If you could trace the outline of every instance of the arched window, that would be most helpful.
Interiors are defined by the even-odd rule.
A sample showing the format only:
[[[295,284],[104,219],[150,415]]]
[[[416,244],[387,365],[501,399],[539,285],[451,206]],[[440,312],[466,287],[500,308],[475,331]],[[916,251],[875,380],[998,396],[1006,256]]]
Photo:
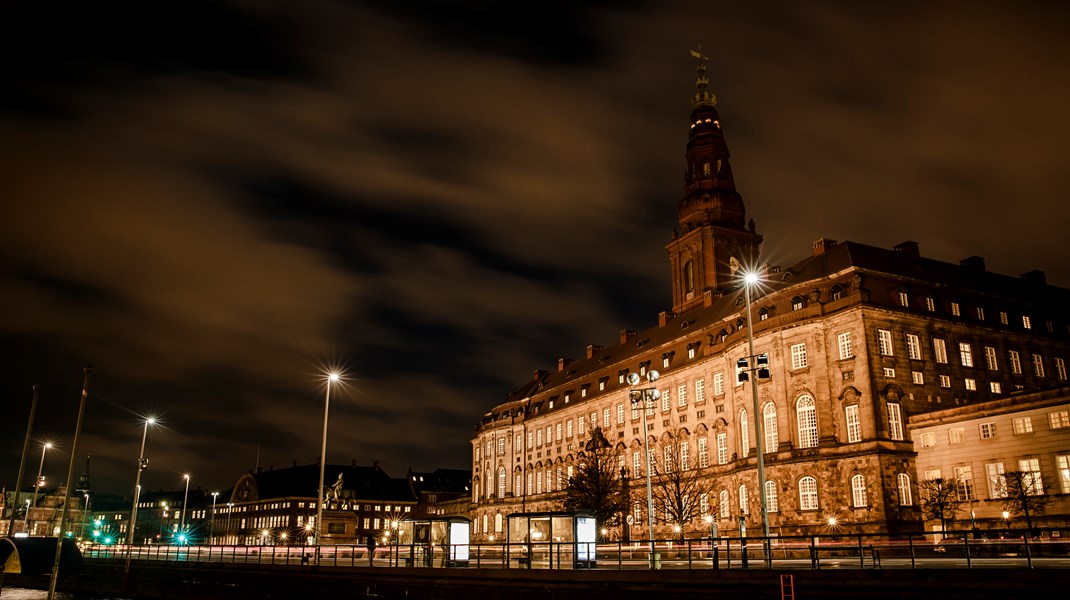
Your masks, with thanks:
[[[723,329],[719,332],[718,336],[718,340],[722,343],[726,341],[728,333],[725,329]]]
[[[767,512],[778,512],[778,506],[777,487],[775,481],[765,481],[765,491]]]
[[[693,261],[688,260],[684,266],[684,282],[685,292],[689,294],[694,291],[694,266]]]
[[[474,501],[477,502],[480,500],[480,484],[478,480],[473,482],[473,491]]]
[[[503,531],[503,515],[500,513],[496,513],[495,518],[495,533],[499,533]]]
[[[852,503],[853,507],[863,507],[867,506],[867,498],[865,476],[861,474],[857,474],[851,477]]]
[[[514,479],[514,495],[519,496],[523,495],[523,484],[521,472],[517,472]]]
[[[505,497],[507,482],[507,474],[506,470],[504,466],[499,468],[498,475],[498,483],[497,496],[500,500]]]
[[[749,454],[749,421],[747,411],[744,409],[740,411],[739,417],[740,437],[740,446],[739,451],[741,457],[747,457]]]
[[[799,448],[809,448],[816,447],[818,443],[818,435],[816,410],[813,396],[805,395],[798,399],[796,406],[799,444]]]
[[[801,310],[804,306],[804,299],[800,296],[794,296],[791,301],[791,307],[792,311],[796,311]]]
[[[731,519],[731,514],[729,500],[729,493],[726,489],[719,492],[719,517],[722,519]]]
[[[770,310],[766,307],[764,307],[759,310],[759,320],[762,321],[767,320],[769,316]]]
[[[815,478],[810,476],[801,478],[798,485],[800,506],[800,510],[818,510],[818,495],[817,482]]]
[[[745,484],[739,485],[739,499],[740,513],[745,515],[749,513],[749,506],[747,492],[747,488]]]
[[[765,453],[771,453],[777,451],[779,443],[776,413],[776,406],[770,401],[763,409],[763,431],[765,439]]]
[[[897,484],[899,500],[899,505],[904,506],[912,506],[911,480],[909,475],[905,473],[901,473],[897,475]]]

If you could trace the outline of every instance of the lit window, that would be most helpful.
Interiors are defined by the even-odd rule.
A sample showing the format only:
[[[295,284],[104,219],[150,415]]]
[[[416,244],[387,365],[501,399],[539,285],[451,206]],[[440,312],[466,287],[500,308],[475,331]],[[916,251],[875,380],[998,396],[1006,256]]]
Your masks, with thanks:
[[[1000,314],[1000,323],[1005,325],[1009,322],[1007,313],[1003,311],[1000,311],[999,316]]]
[[[815,478],[808,476],[800,479],[799,484],[800,510],[817,510],[819,506],[818,500],[817,481]]]
[[[731,518],[729,499],[729,493],[726,489],[719,492],[719,515],[721,519],[727,520]]]
[[[904,292],[899,292],[899,304],[904,307],[909,307],[909,297],[908,293]]]
[[[960,306],[957,302],[952,302],[951,305],[951,311],[953,316],[961,316]]]
[[[850,332],[839,333],[838,337],[839,357],[841,360],[853,357],[853,353]]]
[[[1009,360],[1011,368],[1011,372],[1014,374],[1021,374],[1022,372],[1020,357],[1019,352],[1010,349],[1009,354]]]
[[[1019,459],[1019,471],[1023,473],[1023,484],[1024,490],[1027,495],[1043,495],[1045,491],[1044,488],[1040,468],[1039,459],[1035,458]]]
[[[998,370],[998,365],[997,361],[996,348],[989,346],[984,347],[985,354],[986,366],[988,370]]]
[[[954,472],[956,487],[958,494],[959,501],[969,501],[974,499],[973,481],[972,474],[972,467],[968,465],[954,467]]]
[[[1070,455],[1056,455],[1056,463],[1057,471],[1060,487],[1060,493],[1065,494],[1070,494]]]
[[[961,342],[959,344],[960,357],[962,366],[967,367],[973,367],[972,349],[969,343]]]
[[[1032,354],[1032,359],[1034,370],[1034,375],[1037,377],[1044,377],[1045,375],[1044,367],[1042,362],[1042,358],[1040,354]]]
[[[982,321],[985,320],[985,316],[984,309],[981,307],[977,307],[976,312],[977,314],[977,318]]]
[[[790,347],[792,365],[793,370],[801,369],[807,367],[807,360],[805,343],[798,343],[800,344],[795,344]]]
[[[1026,417],[1013,418],[1012,423],[1013,431],[1014,435],[1021,435],[1031,433],[1033,432],[1033,427],[1031,421],[1031,417],[1026,416]]]
[[[902,416],[901,405],[897,403],[887,403],[889,417],[890,435],[891,439],[899,441],[904,440],[903,429],[903,420]]]
[[[792,311],[796,311],[801,310],[804,306],[803,299],[799,296],[794,296],[791,301],[791,305]]]
[[[976,391],[977,387],[975,379],[969,378],[965,378],[964,383],[966,390],[972,391]]]
[[[574,430],[573,419],[569,419],[566,424],[567,432],[567,436],[568,438],[572,438],[574,434]]]
[[[951,381],[949,376],[941,374],[939,376],[940,388],[951,388]]]
[[[893,351],[892,336],[889,330],[877,329],[879,350],[881,355],[889,356],[893,355]]]
[[[1052,430],[1070,427],[1070,411],[1064,410],[1048,413],[1049,422],[1049,426]]]
[[[859,413],[857,405],[850,405],[845,407],[845,411],[847,427],[848,441],[849,443],[853,443],[861,441],[861,437]]]
[[[988,422],[979,424],[980,439],[991,439],[995,437],[996,433],[996,423],[992,422]]]
[[[624,405],[619,403],[616,407],[616,421],[619,425],[625,422]]]
[[[863,507],[867,506],[867,498],[865,480],[864,475],[858,474],[851,477],[852,502],[854,507]]]
[[[1065,361],[1063,358],[1054,358],[1054,362],[1056,371],[1057,378],[1060,380],[1067,380],[1067,373]]]
[[[1002,462],[996,462],[994,463],[987,463],[985,466],[986,478],[989,491],[989,497],[993,499],[997,499],[1006,497],[1006,481],[1004,473],[1004,466]]]
[[[766,506],[767,512],[778,512],[779,508],[778,507],[777,486],[775,481],[766,481],[765,486]]]
[[[689,444],[685,441],[681,442],[679,446],[680,470],[685,471],[690,469],[689,460]]]
[[[609,407],[603,409],[603,427],[606,429],[610,428],[611,424],[611,412]]]
[[[1001,384],[998,382],[990,382],[990,389],[991,393],[996,394],[1000,394],[1001,392]]]
[[[818,432],[815,402],[813,396],[805,395],[798,399],[796,404],[799,445],[800,448],[809,448],[817,446],[818,438]]]
[[[1022,320],[1024,330],[1025,329],[1031,329],[1031,320],[1029,316],[1023,315]]]
[[[933,338],[934,350],[934,356],[937,363],[946,364],[948,361],[945,340],[938,338]]]
[[[933,312],[935,311],[935,303],[933,298],[927,296],[926,301],[926,307],[928,311]]]
[[[883,369],[884,377],[889,378],[894,378],[895,376],[895,370],[894,368],[884,367]]]
[[[912,371],[912,383],[919,385],[924,385],[924,376],[922,372],[918,371]]]

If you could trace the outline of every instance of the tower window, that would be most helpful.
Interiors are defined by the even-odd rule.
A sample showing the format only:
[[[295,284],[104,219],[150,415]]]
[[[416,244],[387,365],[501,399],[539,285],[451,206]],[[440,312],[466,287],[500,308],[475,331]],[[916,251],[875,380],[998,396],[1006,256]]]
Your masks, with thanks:
[[[685,292],[691,294],[694,290],[694,266],[693,261],[690,260],[685,263],[683,271]]]

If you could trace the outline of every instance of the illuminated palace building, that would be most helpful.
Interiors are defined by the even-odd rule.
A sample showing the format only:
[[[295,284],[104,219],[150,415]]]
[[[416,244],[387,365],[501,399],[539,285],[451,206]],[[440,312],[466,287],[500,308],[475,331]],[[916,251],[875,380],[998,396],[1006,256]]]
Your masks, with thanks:
[[[743,199],[736,189],[714,96],[708,89],[702,60],[690,116],[683,197],[678,204],[679,228],[667,246],[672,286],[672,310],[660,313],[656,327],[622,331],[613,346],[588,345],[583,360],[559,359],[555,370],[541,371],[483,417],[473,438],[473,535],[482,540],[502,533],[504,517],[510,513],[561,510],[569,477],[578,472],[585,447],[597,427],[614,450],[629,508],[618,524],[610,523],[610,537],[648,539],[645,444],[650,448],[657,537],[708,535],[714,525],[721,535],[738,535],[741,521],[754,536],[762,534],[757,452],[763,452],[766,502],[771,535],[826,534],[834,517],[837,531],[899,533],[924,527],[919,475],[973,476],[979,481],[960,490],[975,510],[986,504],[995,515],[999,493],[983,483],[986,466],[998,462],[1004,469],[1035,468],[1056,501],[1046,514],[1065,524],[1070,490],[1067,366],[1070,357],[1069,290],[1049,286],[1039,270],[1014,277],[987,272],[982,257],[972,256],[955,265],[921,257],[917,242],[904,242],[889,250],[854,242],[815,241],[811,255],[790,267],[765,266],[748,294],[741,274],[758,260],[762,238],[746,220]],[[1035,448],[1011,423],[1017,397],[1035,408],[1030,432],[1046,440]],[[984,403],[995,403],[1007,425],[992,433],[993,446],[985,446],[974,420],[984,421]],[[690,493],[670,509],[657,488],[681,479],[674,468],[683,473]],[[939,419],[923,419],[930,445],[915,444],[911,419],[938,413]],[[739,359],[763,354],[768,356],[768,374],[740,368]],[[659,398],[644,409],[631,392],[641,388],[659,390]],[[950,436],[973,443],[971,454],[945,452]],[[632,387],[627,378],[634,372],[642,382]],[[651,369],[661,372],[657,382],[647,380]],[[1031,398],[1044,393],[1041,409]]]

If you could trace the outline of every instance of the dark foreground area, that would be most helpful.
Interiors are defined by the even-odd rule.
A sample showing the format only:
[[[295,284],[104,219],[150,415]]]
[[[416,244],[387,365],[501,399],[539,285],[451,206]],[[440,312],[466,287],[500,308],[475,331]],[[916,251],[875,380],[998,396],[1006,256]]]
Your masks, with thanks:
[[[62,576],[57,589],[81,598],[120,598],[155,600],[188,599],[208,600],[223,599],[374,598],[392,600],[548,600],[628,600],[714,598],[781,599],[782,575],[790,575],[795,597],[800,600],[933,598],[982,600],[1035,595],[1061,597],[1070,582],[1070,569],[1002,569],[889,571],[853,569],[785,572],[762,570],[706,571],[574,571],[477,569],[387,568],[329,568],[272,565],[255,568],[243,565],[161,563],[157,561],[133,561],[126,585],[122,560],[87,560],[86,572]],[[9,573],[4,578],[4,586],[47,589],[48,576],[28,576]]]

